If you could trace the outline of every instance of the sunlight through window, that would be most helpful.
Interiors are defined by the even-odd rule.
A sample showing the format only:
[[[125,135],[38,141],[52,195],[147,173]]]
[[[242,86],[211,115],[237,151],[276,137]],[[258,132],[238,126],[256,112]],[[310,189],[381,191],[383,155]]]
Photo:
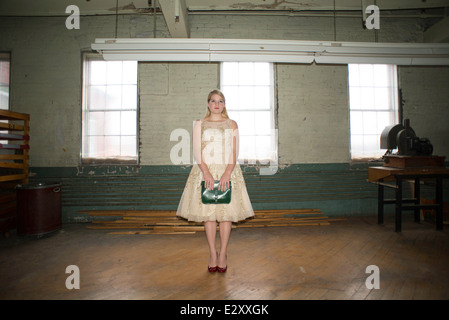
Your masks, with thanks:
[[[100,160],[130,160],[135,162],[137,156],[137,61],[103,61],[97,56],[89,55],[84,60],[85,66],[83,108],[83,133],[82,156],[83,160],[95,159]]]
[[[350,121],[351,143],[351,155],[352,159],[378,158],[384,154],[385,150],[380,150],[380,136],[383,130],[387,126],[398,123],[398,99],[397,76],[396,65],[390,65],[348,64],[349,78]]]
[[[240,140],[239,151],[239,161],[251,163],[277,160],[277,148],[275,130],[274,107],[274,87],[273,64],[262,62],[223,62],[221,65],[221,88],[226,98],[226,105],[230,118],[236,121],[239,127]]]

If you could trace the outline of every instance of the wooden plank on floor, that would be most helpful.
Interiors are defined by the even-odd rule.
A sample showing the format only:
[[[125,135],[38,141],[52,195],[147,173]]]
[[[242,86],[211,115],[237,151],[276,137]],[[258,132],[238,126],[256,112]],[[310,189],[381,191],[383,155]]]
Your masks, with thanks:
[[[90,210],[88,211],[79,211],[79,213],[86,213],[91,216],[160,216],[165,216],[169,215],[175,216],[177,211],[173,210]]]
[[[176,210],[88,210],[84,211],[78,211],[78,213],[86,213],[91,216],[160,216],[176,216]],[[255,215],[273,214],[277,215],[290,214],[313,214],[320,213],[320,209],[277,209],[275,210],[255,210]]]
[[[174,234],[195,234],[195,232],[181,231],[171,231],[173,232],[167,231],[156,231],[152,230],[150,231],[124,231],[110,232],[107,234],[124,235],[129,235],[138,234],[142,235],[149,234],[158,234],[160,235],[165,234],[169,235]]]
[[[94,229],[109,229],[113,230],[122,229],[129,229],[126,231],[114,231],[114,234],[179,234],[179,232],[189,232],[204,231],[203,223],[191,222],[176,216],[176,210],[93,210],[89,211],[81,211],[91,216],[106,217],[118,217],[118,220],[96,221],[92,221],[92,224],[87,228]],[[341,221],[345,219],[335,218],[330,219],[326,216],[318,209],[283,209],[255,210],[255,216],[244,221],[233,224],[232,228],[255,228],[274,227],[309,226],[322,226],[329,225],[331,221]]]

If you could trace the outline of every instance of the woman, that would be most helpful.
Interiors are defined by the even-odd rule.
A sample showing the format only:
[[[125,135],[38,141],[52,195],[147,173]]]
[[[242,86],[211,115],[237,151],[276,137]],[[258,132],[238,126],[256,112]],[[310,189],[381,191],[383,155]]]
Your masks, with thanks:
[[[238,128],[237,123],[229,118],[226,110],[224,94],[218,90],[214,90],[209,93],[207,100],[207,112],[203,119],[195,121],[193,132],[193,143],[195,162],[187,180],[177,211],[177,216],[196,222],[204,222],[206,236],[210,251],[210,255],[208,268],[209,272],[227,272],[227,248],[233,222],[244,220],[254,215],[241,169],[237,162],[238,156]],[[226,190],[231,182],[232,188],[231,202],[227,204],[203,204],[201,200],[201,181],[205,181],[205,187],[213,189],[215,179],[219,181],[219,190]],[[220,247],[220,253],[217,252],[215,243],[216,239],[217,222],[219,223]]]

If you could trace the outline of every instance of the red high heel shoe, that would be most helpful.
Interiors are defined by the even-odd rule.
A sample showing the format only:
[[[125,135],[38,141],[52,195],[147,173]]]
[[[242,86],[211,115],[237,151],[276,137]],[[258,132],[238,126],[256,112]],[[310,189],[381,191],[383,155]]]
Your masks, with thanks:
[[[223,268],[217,266],[217,271],[220,273],[225,273],[227,270],[227,266],[226,266]]]
[[[217,271],[220,273],[225,273],[227,270],[227,264],[226,266],[222,268],[218,266],[217,267]]]
[[[212,267],[211,268],[208,264],[208,271],[211,273],[213,273],[217,271],[218,270],[218,266]],[[217,260],[218,258],[218,252],[216,254],[217,256]]]
[[[212,267],[208,266],[208,271],[211,273],[216,272],[218,270],[218,266]]]

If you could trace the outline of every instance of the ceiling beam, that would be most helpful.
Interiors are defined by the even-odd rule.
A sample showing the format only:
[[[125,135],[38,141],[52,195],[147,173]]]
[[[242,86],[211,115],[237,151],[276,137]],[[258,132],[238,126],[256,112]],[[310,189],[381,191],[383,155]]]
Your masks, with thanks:
[[[190,38],[190,29],[188,19],[188,15],[187,8],[185,0],[159,0],[159,5],[161,9],[168,28],[172,38]]]
[[[449,17],[447,17],[442,20],[436,23],[429,28],[424,32],[424,42],[433,43],[449,42]]]

